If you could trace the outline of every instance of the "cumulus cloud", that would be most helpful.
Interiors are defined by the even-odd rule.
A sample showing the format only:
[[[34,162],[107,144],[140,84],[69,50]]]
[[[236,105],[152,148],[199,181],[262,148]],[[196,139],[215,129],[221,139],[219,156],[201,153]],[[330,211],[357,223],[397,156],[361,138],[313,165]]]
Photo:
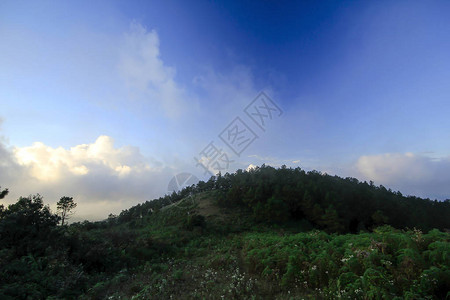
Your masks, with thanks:
[[[32,176],[37,179],[43,181],[56,181],[67,175],[77,176],[94,174],[99,171],[104,172],[106,171],[113,176],[124,177],[131,175],[132,172],[144,172],[151,168],[144,161],[143,157],[139,152],[138,148],[128,146],[116,149],[112,138],[107,136],[101,136],[92,144],[86,144],[78,145],[67,150],[61,147],[55,149],[47,146],[40,142],[35,143],[29,147],[15,148],[13,152],[19,164],[28,167]]]
[[[12,194],[7,197],[11,203],[20,196],[37,193],[43,195],[47,203],[54,203],[62,196],[73,196],[78,203],[77,214],[78,218],[86,218],[95,219],[104,218],[111,212],[116,213],[138,203],[158,197],[166,193],[167,182],[171,175],[171,171],[158,162],[147,159],[141,154],[139,148],[128,146],[115,148],[113,138],[106,136],[100,136],[94,143],[78,145],[68,149],[50,147],[38,141],[31,146],[8,149],[0,143],[0,178],[1,186],[9,188]]]
[[[410,153],[389,153],[377,155],[365,156],[360,157],[356,164],[356,168],[361,177],[368,180],[372,180],[378,184],[383,184],[395,190],[400,190],[402,193],[425,197],[444,199],[450,198],[450,157],[435,159],[427,156]]]
[[[174,118],[179,116],[187,107],[186,98],[186,92],[175,82],[175,69],[164,64],[160,56],[160,43],[158,33],[154,30],[149,31],[138,23],[134,22],[130,25],[130,31],[125,34],[122,46],[119,67],[120,72],[131,94],[131,98],[141,101],[147,101],[163,110],[167,116]]]

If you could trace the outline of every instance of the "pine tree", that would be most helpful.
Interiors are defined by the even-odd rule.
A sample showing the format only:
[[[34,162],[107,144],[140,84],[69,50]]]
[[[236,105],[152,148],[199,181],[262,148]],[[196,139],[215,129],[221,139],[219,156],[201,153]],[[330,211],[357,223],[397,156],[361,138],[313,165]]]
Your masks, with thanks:
[[[329,206],[325,211],[320,220],[320,225],[324,226],[325,230],[329,232],[341,232],[344,228],[338,215],[338,214],[335,209],[331,206]]]
[[[73,214],[73,209],[75,209],[77,205],[74,201],[72,197],[62,197],[57,203],[57,209],[59,212],[61,216],[61,220],[62,224],[60,225],[64,225],[64,222],[68,220],[69,216]]]

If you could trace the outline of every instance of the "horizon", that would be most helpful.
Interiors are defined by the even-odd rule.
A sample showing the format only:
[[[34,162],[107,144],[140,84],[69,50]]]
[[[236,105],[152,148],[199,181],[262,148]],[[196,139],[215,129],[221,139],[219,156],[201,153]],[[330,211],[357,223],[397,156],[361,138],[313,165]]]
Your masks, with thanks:
[[[267,2],[228,3],[199,1],[191,4],[180,1],[129,2],[113,1],[58,3],[47,1],[25,2],[5,1],[0,4],[0,36],[3,42],[0,48],[0,186],[11,192],[0,204],[11,204],[20,197],[38,193],[53,207],[62,196],[73,197],[78,204],[76,219],[100,220],[145,201],[160,198],[185,181],[206,180],[212,174],[230,172],[264,164],[275,167],[286,166],[373,182],[404,194],[443,201],[450,198],[450,121],[448,117],[450,88],[446,81],[450,76],[450,43],[448,39],[450,3],[445,1],[376,3],[337,1],[280,4]]]

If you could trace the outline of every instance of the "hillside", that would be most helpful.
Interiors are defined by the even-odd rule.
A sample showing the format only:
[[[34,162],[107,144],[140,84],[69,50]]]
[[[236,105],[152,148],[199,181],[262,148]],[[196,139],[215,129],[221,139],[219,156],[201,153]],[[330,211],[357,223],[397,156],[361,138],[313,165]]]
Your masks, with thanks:
[[[446,219],[440,219],[440,214],[448,208],[448,202],[438,202],[410,197],[365,183],[320,174],[316,172],[306,173],[300,170],[278,169],[263,166],[255,171],[221,175],[168,196],[138,205],[104,221],[77,223],[60,227],[38,197],[23,198],[14,206],[2,210],[0,222],[0,267],[0,298],[65,299],[312,299],[390,299],[447,298],[450,286],[450,234],[442,230],[449,227]],[[392,221],[393,212],[381,209],[388,203],[392,209],[404,209],[409,218]],[[360,207],[354,206],[349,213],[343,209],[363,192],[369,200]],[[437,207],[441,211],[425,219],[418,209],[434,212]],[[358,233],[352,233],[354,223],[351,218],[357,218]],[[341,192],[353,196],[342,200]],[[415,222],[419,226],[409,229],[405,228]],[[341,205],[333,201],[333,197],[341,200]],[[16,225],[18,220],[23,223],[19,230]],[[394,229],[396,223],[405,225]],[[426,230],[434,226],[441,229]],[[408,204],[410,198],[414,203]]]
[[[329,232],[346,233],[357,233],[361,230],[369,231],[374,227],[387,224],[399,229],[416,228],[426,231],[436,228],[441,230],[450,229],[450,200],[440,201],[420,198],[413,196],[405,196],[399,191],[395,192],[383,186],[377,186],[370,182],[361,182],[354,178],[343,178],[336,176],[332,176],[315,171],[306,172],[300,168],[292,169],[284,167],[277,169],[264,165],[248,171],[239,170],[235,173],[213,176],[206,182],[201,181],[196,185],[185,188],[177,193],[138,205],[122,212],[116,220],[120,223],[143,216],[193,194],[209,191],[215,192],[214,196],[220,209],[231,207],[247,211],[258,221],[264,223],[280,223],[303,221],[307,221],[315,228]]]
[[[400,231],[388,226],[380,227],[371,233],[331,235],[319,230],[311,230],[312,225],[307,222],[279,224],[270,224],[258,221],[251,214],[236,207],[220,208],[216,192],[201,192],[164,207],[159,211],[134,223],[127,223],[128,227],[135,227],[136,238],[128,244],[116,242],[124,251],[130,251],[131,255],[147,262],[117,283],[117,276],[98,285],[87,293],[101,298],[112,295],[137,299],[159,298],[221,299],[248,298],[267,299],[336,298],[340,297],[372,299],[429,295],[439,298],[445,297],[450,281],[448,268],[449,234],[434,230],[425,235],[419,230]],[[125,228],[116,225],[109,228],[93,230],[111,235],[124,233]]]

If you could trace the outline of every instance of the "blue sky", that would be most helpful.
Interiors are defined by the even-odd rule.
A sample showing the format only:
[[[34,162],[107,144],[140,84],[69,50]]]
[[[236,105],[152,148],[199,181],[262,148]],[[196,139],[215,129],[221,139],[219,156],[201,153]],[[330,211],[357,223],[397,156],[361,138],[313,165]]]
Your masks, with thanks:
[[[223,1],[1,1],[0,6],[0,147],[0,185],[11,189],[10,203],[19,196],[40,192],[51,204],[64,195],[74,196],[79,202],[79,218],[100,218],[140,202],[164,195],[170,178],[181,172],[190,172],[202,179],[202,169],[192,160],[212,141],[234,159],[227,171],[264,163],[276,166],[285,165],[374,181],[407,194],[440,199],[450,198],[450,114],[450,74],[450,3],[446,1],[323,1],[319,2]],[[233,154],[217,135],[238,115],[259,137],[238,157]],[[269,122],[264,133],[242,111],[261,91],[265,91],[284,112]]]

